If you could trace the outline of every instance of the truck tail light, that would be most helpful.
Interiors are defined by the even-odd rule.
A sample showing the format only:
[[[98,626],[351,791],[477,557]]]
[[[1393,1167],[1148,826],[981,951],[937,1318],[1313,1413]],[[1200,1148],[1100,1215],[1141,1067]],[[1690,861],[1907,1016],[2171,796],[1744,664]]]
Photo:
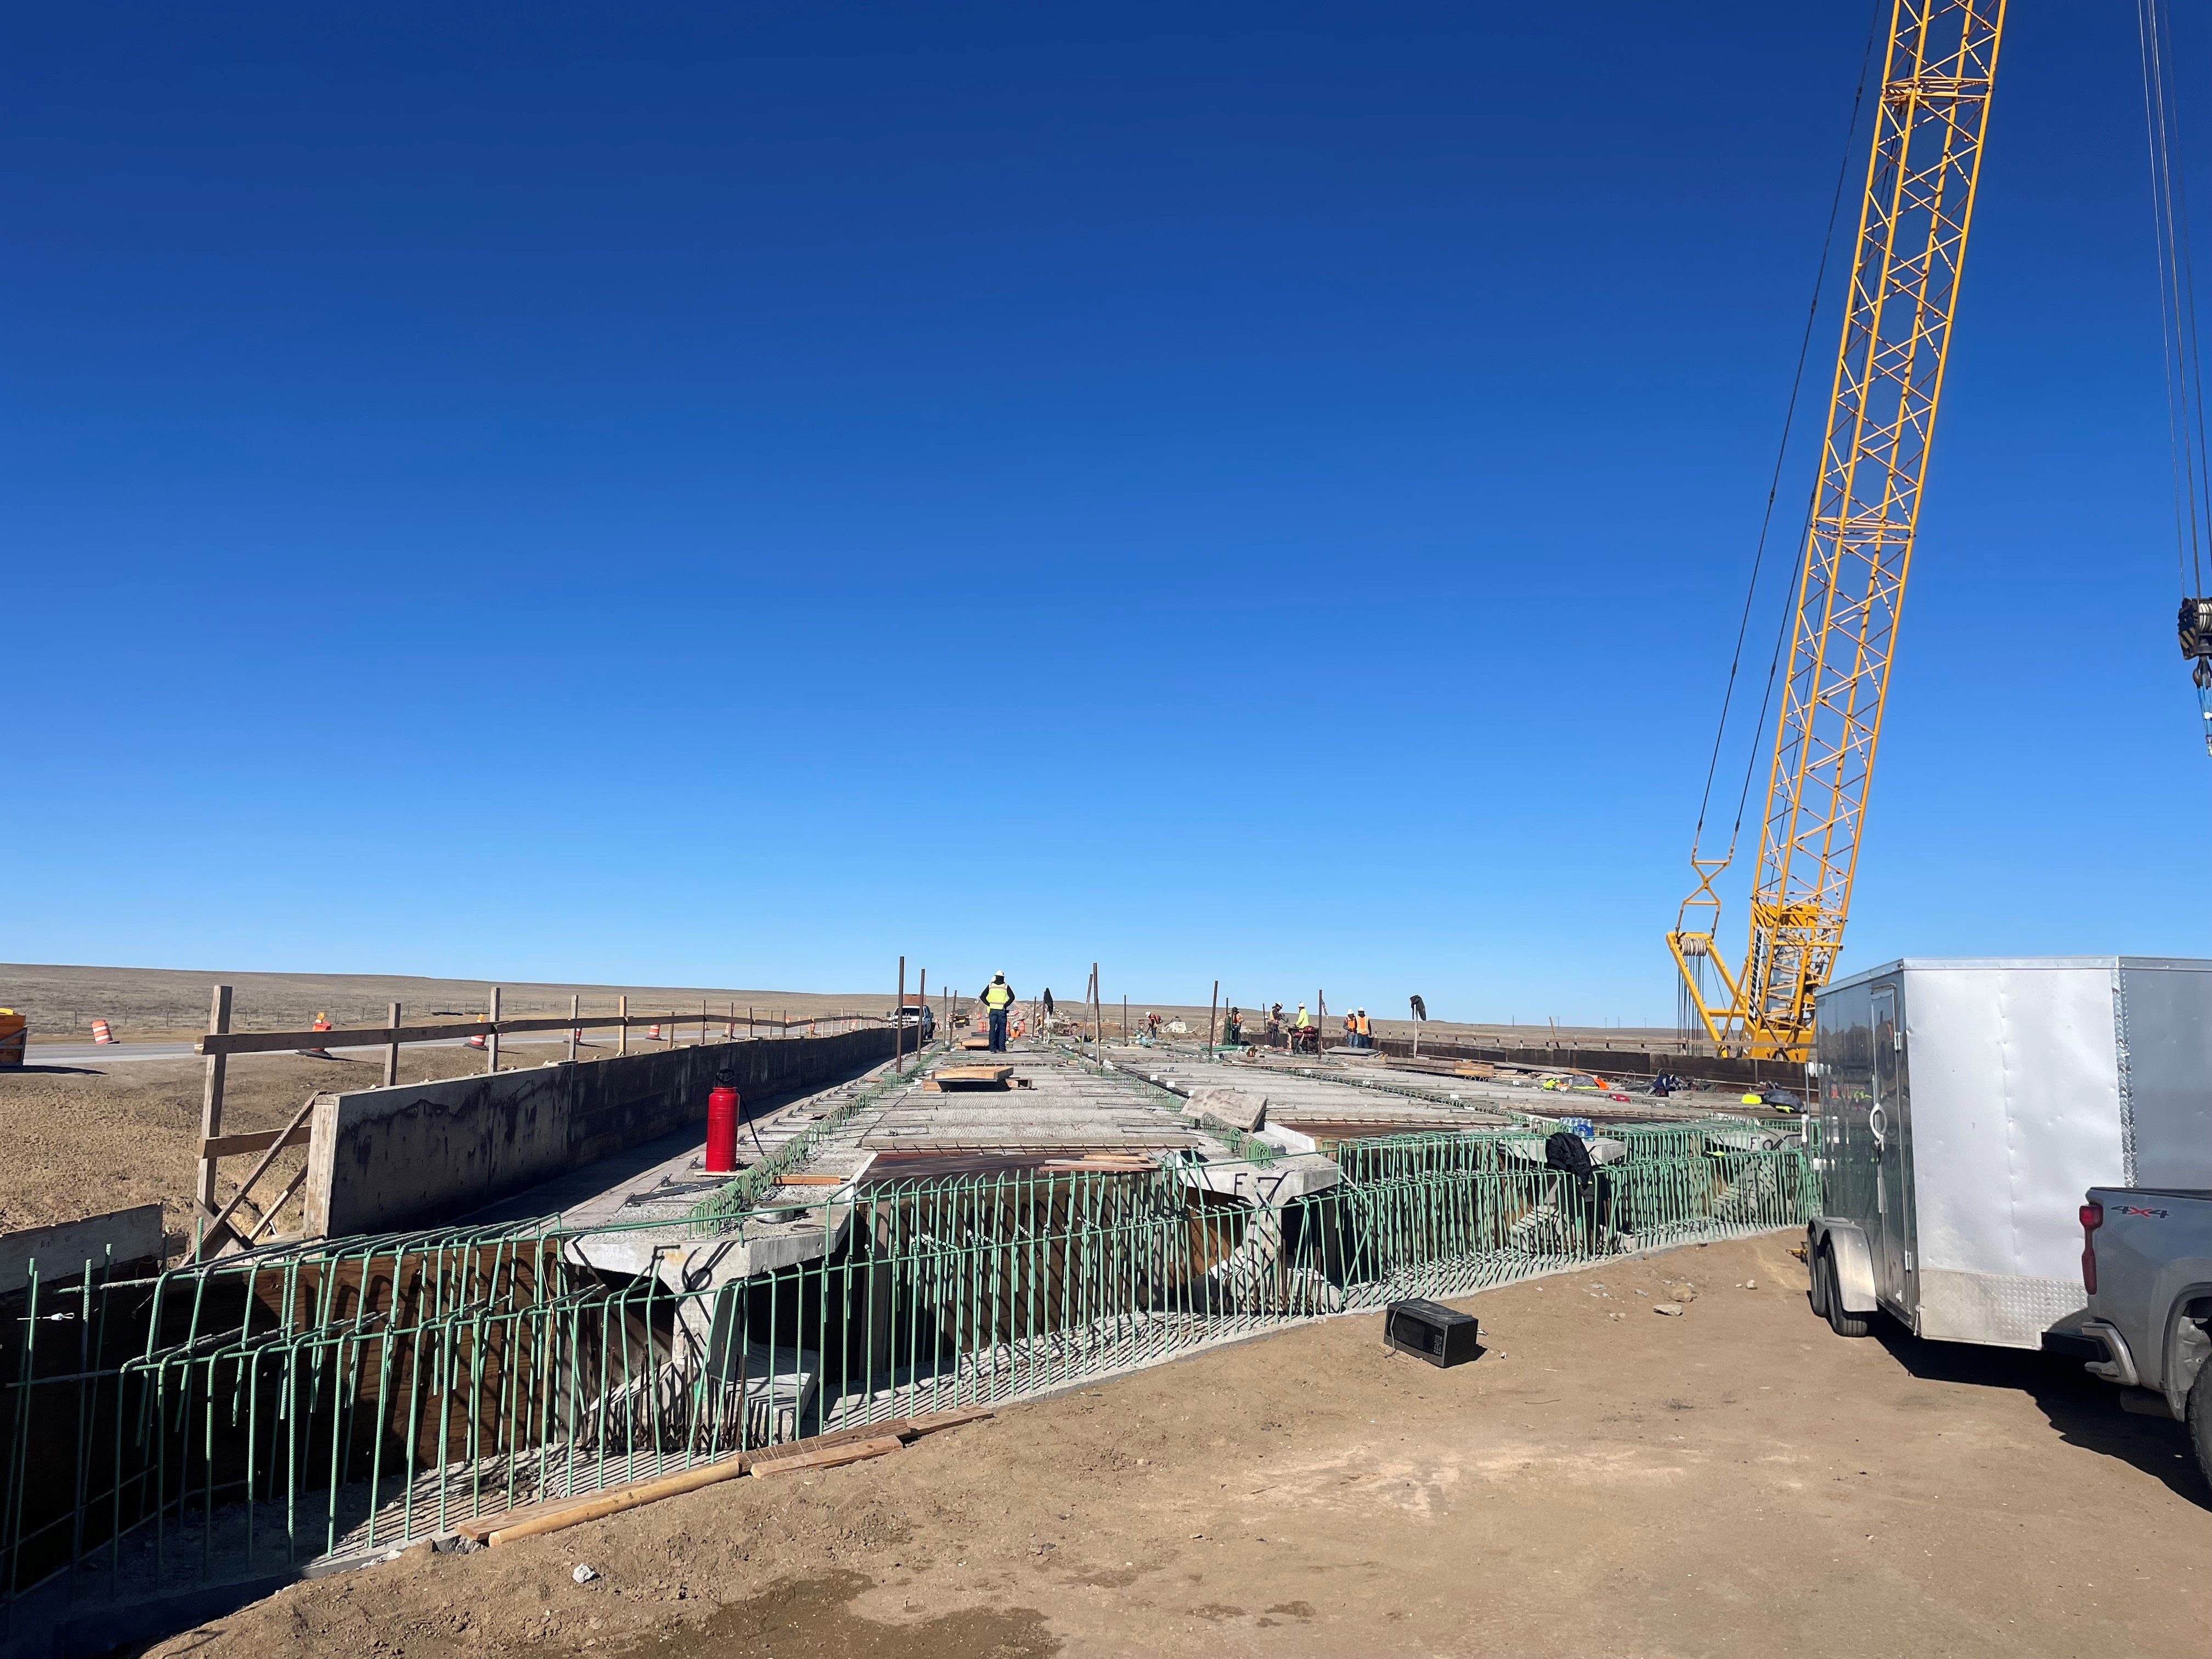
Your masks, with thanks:
[[[2097,1267],[2094,1251],[2094,1232],[2102,1224],[2104,1217],[2101,1204],[2088,1201],[2080,1207],[2079,1218],[2084,1232],[2084,1243],[2081,1255],[2081,1274],[2086,1291],[2093,1296],[2097,1292]]]

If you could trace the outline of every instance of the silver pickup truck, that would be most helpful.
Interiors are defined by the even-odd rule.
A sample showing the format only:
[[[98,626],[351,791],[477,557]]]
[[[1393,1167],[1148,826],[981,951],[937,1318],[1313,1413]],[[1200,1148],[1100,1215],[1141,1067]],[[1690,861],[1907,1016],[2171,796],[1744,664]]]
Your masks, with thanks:
[[[2118,1384],[2161,1393],[2172,1416],[2186,1421],[2198,1465],[2212,1480],[2212,1365],[2205,1364],[2212,1343],[2212,1189],[2090,1188],[2079,1213],[2083,1231],[2082,1279],[2088,1296],[2087,1316],[2078,1328],[2087,1370]]]

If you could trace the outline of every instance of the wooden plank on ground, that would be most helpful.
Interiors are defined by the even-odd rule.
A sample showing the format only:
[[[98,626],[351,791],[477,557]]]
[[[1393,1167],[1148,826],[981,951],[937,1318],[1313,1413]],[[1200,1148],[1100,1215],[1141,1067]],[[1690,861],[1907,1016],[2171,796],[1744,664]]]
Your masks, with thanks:
[[[993,1417],[994,1407],[969,1407],[858,1425],[607,1491],[562,1497],[459,1523],[453,1530],[480,1543],[495,1545],[542,1534],[749,1474],[826,1467],[881,1455],[908,1441]],[[880,1448],[840,1459],[830,1455],[857,1448]]]
[[[792,1457],[756,1462],[750,1471],[754,1479],[814,1469],[836,1467],[899,1451],[905,1442],[899,1435],[886,1434],[872,1438],[856,1440],[842,1444],[820,1447],[814,1450]]]
[[[562,1504],[544,1506],[533,1515],[512,1512],[477,1534],[480,1541],[494,1547],[558,1530],[741,1476],[746,1473],[744,1459],[732,1458],[722,1463],[704,1466]]]

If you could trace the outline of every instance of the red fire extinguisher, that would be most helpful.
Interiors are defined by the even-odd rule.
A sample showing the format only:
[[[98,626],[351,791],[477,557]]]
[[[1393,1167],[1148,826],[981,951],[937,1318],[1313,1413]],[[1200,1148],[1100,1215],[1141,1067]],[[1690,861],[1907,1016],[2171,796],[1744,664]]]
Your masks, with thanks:
[[[731,1174],[736,1171],[736,1144],[740,1102],[734,1071],[726,1067],[718,1073],[708,1101],[708,1121],[704,1172],[709,1174]]]

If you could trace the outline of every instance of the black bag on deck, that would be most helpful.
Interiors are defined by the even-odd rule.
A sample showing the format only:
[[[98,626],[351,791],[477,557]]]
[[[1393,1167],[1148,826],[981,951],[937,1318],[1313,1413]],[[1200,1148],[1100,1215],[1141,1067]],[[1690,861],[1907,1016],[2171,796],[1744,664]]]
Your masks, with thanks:
[[[1579,1182],[1587,1182],[1591,1177],[1593,1167],[1587,1142],[1579,1135],[1565,1129],[1551,1133],[1545,1141],[1545,1161],[1547,1167],[1565,1171]]]

